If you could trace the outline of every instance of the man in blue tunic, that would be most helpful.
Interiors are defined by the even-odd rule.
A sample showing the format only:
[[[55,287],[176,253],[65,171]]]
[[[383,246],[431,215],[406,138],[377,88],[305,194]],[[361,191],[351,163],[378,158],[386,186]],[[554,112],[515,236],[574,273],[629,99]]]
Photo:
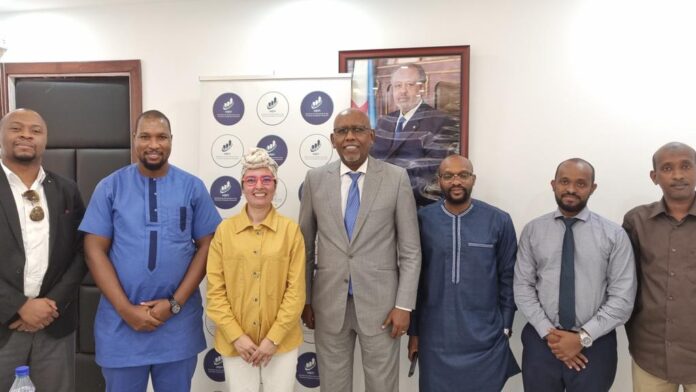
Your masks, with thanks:
[[[444,196],[443,201],[421,208],[418,213],[423,257],[417,303],[409,333],[409,358],[418,352],[420,363],[420,391],[500,391],[508,378],[520,372],[508,343],[515,311],[512,283],[517,246],[515,232],[511,218],[507,213],[486,203],[470,198],[476,178],[471,161],[459,155],[451,155],[443,160],[438,169],[439,184]]]
[[[95,321],[96,359],[106,380],[107,392],[145,392],[150,374],[155,391],[190,391],[191,381],[197,362],[197,354],[206,347],[202,326],[202,305],[198,287],[204,276],[209,243],[221,219],[202,181],[168,163],[172,142],[170,123],[164,114],[155,110],[145,112],[138,118],[133,143],[138,162],[115,172],[98,183],[79,230],[86,232],[85,251],[88,266],[102,294]]]

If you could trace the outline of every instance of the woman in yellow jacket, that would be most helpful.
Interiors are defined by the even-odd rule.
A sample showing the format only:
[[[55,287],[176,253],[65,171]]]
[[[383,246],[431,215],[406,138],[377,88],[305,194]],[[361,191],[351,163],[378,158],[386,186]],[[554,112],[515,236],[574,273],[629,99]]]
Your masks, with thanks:
[[[264,149],[256,148],[243,157],[242,178],[242,190],[247,202],[242,212],[223,221],[218,227],[210,246],[207,263],[207,316],[216,323],[215,348],[222,357],[229,392],[258,391],[261,381],[265,392],[293,392],[298,350],[303,340],[300,317],[305,301],[305,251],[303,238],[298,224],[279,214],[271,204],[276,188],[277,164]]]

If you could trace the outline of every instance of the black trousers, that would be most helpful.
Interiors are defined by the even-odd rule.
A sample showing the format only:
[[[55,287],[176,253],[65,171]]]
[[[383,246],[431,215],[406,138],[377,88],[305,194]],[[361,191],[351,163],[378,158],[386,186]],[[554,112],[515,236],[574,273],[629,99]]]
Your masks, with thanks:
[[[578,371],[569,368],[554,356],[544,339],[539,336],[530,323],[523,328],[521,339],[523,344],[522,370],[524,390],[530,392],[600,392],[609,391],[615,377],[617,366],[617,351],[616,332],[612,331],[606,335],[594,341],[591,347],[582,349],[582,353],[589,359],[585,369]]]

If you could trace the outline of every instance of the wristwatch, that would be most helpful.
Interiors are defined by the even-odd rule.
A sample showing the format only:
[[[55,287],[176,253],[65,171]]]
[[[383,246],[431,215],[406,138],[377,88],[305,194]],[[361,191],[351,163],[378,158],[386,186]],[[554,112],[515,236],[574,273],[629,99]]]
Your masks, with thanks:
[[[593,343],[593,339],[592,338],[585,330],[581,329],[578,333],[580,340],[581,345],[586,348],[587,348],[591,347]]]
[[[508,337],[509,339],[512,335],[512,330],[508,328],[504,328],[503,331],[504,335]]]
[[[174,315],[178,314],[181,310],[181,306],[172,296],[169,300],[170,306],[170,310],[173,315]]]

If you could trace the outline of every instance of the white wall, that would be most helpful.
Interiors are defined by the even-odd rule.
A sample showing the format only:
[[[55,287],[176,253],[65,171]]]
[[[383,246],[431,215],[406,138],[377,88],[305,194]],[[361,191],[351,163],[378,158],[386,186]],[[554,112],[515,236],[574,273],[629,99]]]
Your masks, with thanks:
[[[527,221],[555,207],[549,183],[558,162],[575,155],[590,160],[596,167],[598,188],[589,204],[594,210],[618,222],[630,207],[657,199],[660,191],[648,181],[651,154],[662,144],[676,139],[696,146],[696,53],[694,49],[696,3],[689,1],[598,0],[576,1],[540,0],[380,1],[370,0],[238,1],[199,0],[0,14],[0,38],[5,38],[9,49],[2,60],[8,62],[142,59],[144,109],[159,108],[171,117],[175,139],[172,161],[187,170],[197,172],[197,157],[189,152],[197,150],[199,75],[311,75],[337,72],[338,50],[454,45],[471,45],[470,152],[478,176],[475,195],[510,212],[519,232]],[[630,364],[622,328],[620,335],[620,366],[614,391],[630,391]],[[521,356],[519,333],[524,321],[518,316],[513,344],[518,360]],[[507,391],[522,390],[519,375],[509,383]]]

